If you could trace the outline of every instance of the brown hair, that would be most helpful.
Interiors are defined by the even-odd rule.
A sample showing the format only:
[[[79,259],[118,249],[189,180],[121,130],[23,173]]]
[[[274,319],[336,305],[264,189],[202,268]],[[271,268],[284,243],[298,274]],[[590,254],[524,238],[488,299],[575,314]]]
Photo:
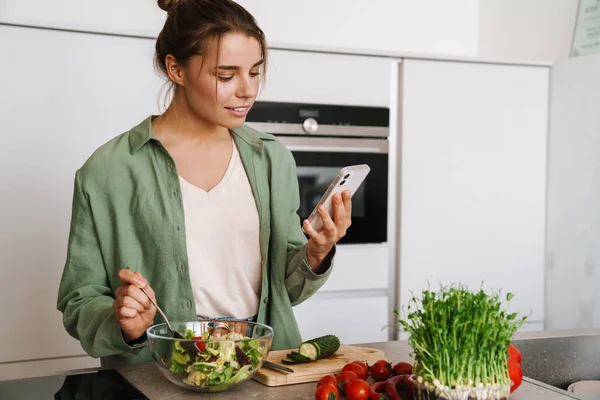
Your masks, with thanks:
[[[263,59],[262,72],[262,80],[266,76],[267,48],[265,36],[252,15],[240,5],[231,0],[158,0],[158,6],[167,12],[167,18],[163,28],[158,37],[156,43],[155,63],[159,70],[168,76],[165,61],[166,55],[171,54],[179,64],[184,65],[195,55],[205,55],[207,51],[207,43],[212,39],[217,39],[218,47],[223,36],[228,33],[242,33],[254,38],[259,42]]]

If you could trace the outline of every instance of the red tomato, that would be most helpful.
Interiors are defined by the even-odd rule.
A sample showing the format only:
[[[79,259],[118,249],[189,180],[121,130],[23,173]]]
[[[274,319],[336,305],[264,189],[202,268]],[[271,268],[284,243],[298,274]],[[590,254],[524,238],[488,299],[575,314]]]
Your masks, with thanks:
[[[387,380],[391,375],[392,371],[392,367],[390,363],[385,360],[380,360],[371,366],[371,375],[375,381],[379,382]]]
[[[349,400],[369,400],[371,393],[370,387],[368,383],[364,380],[360,379],[356,379],[349,382],[345,390],[346,395]]]
[[[342,371],[336,377],[338,381],[338,386],[340,389],[341,393],[344,393],[347,385],[350,382],[356,379],[357,379],[357,374],[351,371]]]
[[[201,352],[203,352],[205,349],[205,342],[203,341],[201,342],[195,342],[196,348]],[[194,340],[204,340],[204,337],[202,336],[197,336],[192,339]]]
[[[317,388],[315,395],[315,400],[336,400],[340,398],[339,393],[339,391],[337,387],[332,385],[327,384]]]
[[[343,368],[342,371],[350,371],[355,373],[359,379],[366,379],[368,376],[368,371],[364,371],[366,370],[360,365],[353,362],[353,363],[346,364]]]
[[[520,352],[513,344],[509,344],[508,349],[509,359],[513,359],[514,360],[518,363],[520,364],[522,360],[522,356]]]
[[[335,376],[333,375],[326,375],[319,380],[317,384],[317,388],[318,388],[325,385],[331,385],[337,387],[337,384],[338,382]]]
[[[363,374],[358,376],[359,379],[363,379],[365,380],[368,378],[370,369],[367,363],[366,363],[362,361],[354,361],[353,363],[358,365],[362,367],[364,371],[364,373]]]
[[[406,362],[399,362],[394,365],[392,369],[393,375],[397,376],[400,375],[409,375],[413,374],[413,368],[411,364]]]
[[[511,393],[515,391],[519,386],[522,382],[523,375],[522,370],[520,364],[513,359],[509,359],[508,364],[508,371],[511,382],[511,390],[510,388]]]

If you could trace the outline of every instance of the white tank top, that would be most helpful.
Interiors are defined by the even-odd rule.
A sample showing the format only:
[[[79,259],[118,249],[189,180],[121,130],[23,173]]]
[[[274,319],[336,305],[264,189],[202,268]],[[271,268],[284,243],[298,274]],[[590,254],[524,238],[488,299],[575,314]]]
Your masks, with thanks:
[[[232,155],[224,177],[214,188],[207,192],[179,177],[185,216],[186,236],[189,270],[197,314],[204,317],[224,317],[249,318],[257,314],[262,282],[261,259],[259,237],[259,219],[255,200],[236,146],[234,141]]]

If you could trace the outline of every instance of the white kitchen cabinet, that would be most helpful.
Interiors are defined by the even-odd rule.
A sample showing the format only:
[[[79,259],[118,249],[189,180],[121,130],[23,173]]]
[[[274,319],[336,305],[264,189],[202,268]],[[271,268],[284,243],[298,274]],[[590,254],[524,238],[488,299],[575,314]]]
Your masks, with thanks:
[[[389,58],[338,54],[330,54],[283,50],[270,50],[268,61],[266,82],[257,100],[267,101],[345,105],[373,106],[388,107],[390,98],[391,87],[389,78],[392,63]]]
[[[600,104],[600,54],[559,60],[553,67],[551,85],[550,136],[549,151],[546,286],[546,325],[550,330],[600,327],[600,293],[598,286],[600,271]]]
[[[85,354],[79,342],[69,336],[63,326],[61,313],[56,310],[57,293],[66,255],[75,170],[79,168],[97,147],[158,111],[159,93],[163,83],[153,69],[153,40],[124,38],[0,25],[0,37],[12,40],[0,40],[0,52],[7,59],[20,59],[19,63],[6,63],[0,82],[3,92],[0,100],[3,145],[13,150],[0,159],[2,202],[0,209],[0,283],[0,312],[3,317],[4,339],[0,343],[0,363],[45,359],[44,369],[55,360],[60,368],[81,365],[81,359],[75,358],[65,361],[67,356],[77,357]],[[29,48],[37,48],[35,52],[22,51]]]
[[[335,334],[343,344],[350,344],[376,342],[388,340],[387,320],[388,316],[388,296],[362,297],[355,297],[349,296],[341,298],[329,298],[318,294],[294,308],[294,312],[302,335],[303,341],[327,334]]]
[[[387,242],[380,244],[342,244],[337,246],[337,250],[334,262],[334,268],[329,278],[320,290],[320,292],[339,292],[353,290],[371,290],[375,289],[388,290],[389,275],[388,250]]]
[[[384,244],[374,244],[338,245],[334,263],[334,268],[327,282],[315,295],[293,309],[303,338],[307,339],[327,334],[335,334],[345,343],[362,343],[388,340],[388,329],[381,329],[388,324],[389,303],[394,289],[389,286],[389,270],[388,245]],[[356,328],[358,323],[363,328]]]
[[[529,66],[404,59],[399,69],[399,179],[400,188],[398,200],[400,216],[397,261],[399,297],[398,307],[405,309],[412,291],[417,294],[430,283],[432,290],[441,284],[460,282],[473,288],[496,289],[514,293],[511,310],[529,316],[532,321],[544,322],[544,268],[546,167],[549,70],[546,66]]]

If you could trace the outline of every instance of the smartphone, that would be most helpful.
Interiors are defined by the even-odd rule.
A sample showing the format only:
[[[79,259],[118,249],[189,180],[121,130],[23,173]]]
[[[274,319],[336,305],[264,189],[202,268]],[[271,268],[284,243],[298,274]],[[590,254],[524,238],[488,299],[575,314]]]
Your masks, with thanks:
[[[319,206],[323,205],[328,213],[333,217],[333,195],[349,190],[352,197],[358,189],[370,171],[370,167],[364,163],[360,165],[356,165],[343,167],[332,181],[330,185],[315,207],[310,215],[307,219],[315,231],[320,231],[323,227],[323,222],[318,211]]]

